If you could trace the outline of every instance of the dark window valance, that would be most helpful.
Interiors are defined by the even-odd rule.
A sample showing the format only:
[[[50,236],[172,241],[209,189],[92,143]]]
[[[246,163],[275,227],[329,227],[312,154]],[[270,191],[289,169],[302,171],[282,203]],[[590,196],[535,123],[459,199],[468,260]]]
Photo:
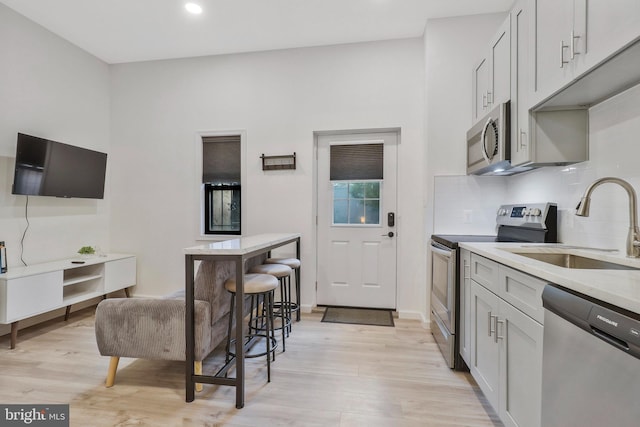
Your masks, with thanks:
[[[203,171],[202,182],[216,184],[239,184],[241,180],[241,152],[240,135],[229,135],[227,136],[210,136],[202,137],[203,147]]]
[[[383,179],[383,143],[368,144],[330,145],[330,180],[356,180]]]

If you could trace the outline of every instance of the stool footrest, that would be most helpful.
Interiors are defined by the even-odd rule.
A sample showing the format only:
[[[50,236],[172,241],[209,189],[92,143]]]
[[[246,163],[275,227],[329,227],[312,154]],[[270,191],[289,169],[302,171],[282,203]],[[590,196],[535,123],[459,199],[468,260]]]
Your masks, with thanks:
[[[269,353],[274,353],[278,345],[277,340],[273,337],[269,336],[266,334],[253,334],[248,336],[245,336],[245,338],[249,338],[245,344],[245,351],[244,358],[252,358],[264,356],[267,354],[266,350],[260,353],[250,353],[246,350],[250,350],[257,342],[252,342],[257,338],[267,338],[271,340],[271,345],[269,351]],[[230,341],[230,349],[228,355],[234,357],[235,357],[235,352],[231,351],[236,340],[235,339]]]
[[[252,322],[247,325],[250,331],[265,331],[267,326],[258,326],[258,321],[264,316],[254,316]],[[273,330],[280,330],[282,329],[280,312],[274,311],[274,323]],[[285,317],[284,321],[285,327],[289,327],[291,323],[291,319],[289,317]]]
[[[300,308],[298,304],[294,302],[275,302],[273,305],[274,308],[288,307],[290,311],[298,311]]]

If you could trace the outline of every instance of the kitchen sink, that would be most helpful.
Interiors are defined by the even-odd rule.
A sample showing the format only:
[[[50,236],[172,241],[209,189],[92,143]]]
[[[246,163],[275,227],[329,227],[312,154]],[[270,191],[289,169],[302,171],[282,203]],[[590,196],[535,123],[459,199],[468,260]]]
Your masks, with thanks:
[[[616,270],[640,270],[640,268],[611,262],[582,256],[573,254],[563,253],[542,253],[512,252],[519,255],[565,268],[578,269],[593,269]]]

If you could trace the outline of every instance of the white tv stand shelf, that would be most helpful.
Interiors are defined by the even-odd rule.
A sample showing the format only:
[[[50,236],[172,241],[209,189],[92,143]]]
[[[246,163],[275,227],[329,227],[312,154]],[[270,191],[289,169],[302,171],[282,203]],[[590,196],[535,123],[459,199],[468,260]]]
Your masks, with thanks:
[[[123,289],[128,297],[127,288],[136,285],[136,259],[134,255],[120,254],[110,254],[105,256],[97,256],[83,259],[75,258],[21,267],[10,268],[8,272],[0,275],[0,324],[11,324],[11,349],[15,348],[17,339],[18,321],[64,307],[66,307],[65,321],[68,317],[71,305]],[[72,263],[80,261],[83,263]]]

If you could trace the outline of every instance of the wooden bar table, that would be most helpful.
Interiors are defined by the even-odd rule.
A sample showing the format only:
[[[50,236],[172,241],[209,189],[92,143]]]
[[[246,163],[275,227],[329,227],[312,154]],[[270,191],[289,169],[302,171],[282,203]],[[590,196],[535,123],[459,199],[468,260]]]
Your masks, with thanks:
[[[276,234],[263,234],[244,237],[186,248],[184,250],[186,266],[185,295],[186,373],[186,402],[192,402],[195,397],[195,384],[200,383],[236,386],[236,408],[241,409],[244,405],[244,356],[245,352],[243,319],[244,295],[244,275],[246,268],[246,261],[254,257],[265,254],[278,247],[296,242],[296,257],[300,260],[300,234],[294,233],[280,233]],[[229,315],[235,315],[236,325],[235,356],[214,375],[194,374],[195,350],[194,267],[195,261],[214,260],[235,261],[236,289],[235,313]],[[235,365],[236,369],[236,378],[229,378],[225,376],[228,370]]]

